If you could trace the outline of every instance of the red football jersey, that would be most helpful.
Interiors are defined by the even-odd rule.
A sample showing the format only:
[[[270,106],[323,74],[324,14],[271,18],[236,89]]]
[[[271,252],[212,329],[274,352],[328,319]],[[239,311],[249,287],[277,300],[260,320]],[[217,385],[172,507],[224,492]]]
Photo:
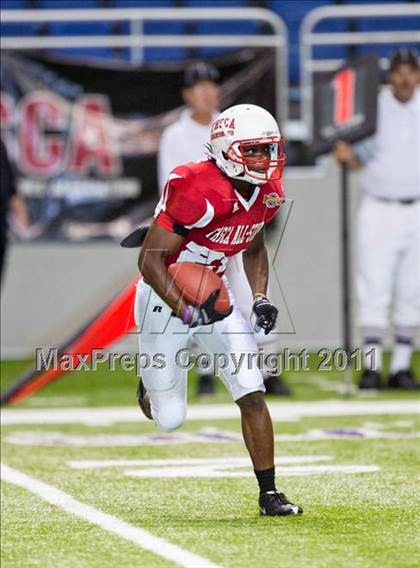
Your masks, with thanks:
[[[280,181],[270,181],[263,185],[256,185],[248,201],[235,189],[231,182],[211,160],[192,162],[176,167],[169,176],[164,192],[155,212],[155,221],[165,229],[185,236],[185,240],[178,250],[167,258],[167,266],[175,262],[195,262],[212,266],[217,273],[222,274],[225,270],[228,258],[250,247],[252,241],[256,235],[275,215],[283,202],[284,192]]]

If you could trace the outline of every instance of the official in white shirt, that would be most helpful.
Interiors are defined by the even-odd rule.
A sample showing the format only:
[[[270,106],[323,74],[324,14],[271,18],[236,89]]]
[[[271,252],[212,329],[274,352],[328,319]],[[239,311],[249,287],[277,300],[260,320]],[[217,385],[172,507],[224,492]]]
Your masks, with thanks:
[[[184,78],[184,86],[182,90],[182,97],[186,105],[185,109],[177,120],[165,129],[161,138],[158,155],[158,177],[160,193],[164,189],[169,173],[178,165],[206,158],[206,146],[210,139],[210,130],[213,120],[217,117],[220,97],[219,80],[220,76],[218,70],[212,65],[201,60],[190,65],[185,69]],[[205,395],[213,394],[215,390],[213,376],[210,370],[199,372],[198,394]]]
[[[352,169],[360,169],[360,180],[363,196],[358,218],[357,245],[357,291],[359,306],[359,318],[366,357],[365,369],[360,381],[360,389],[376,389],[381,387],[382,353],[382,341],[389,325],[389,311],[393,300],[392,320],[395,340],[388,383],[389,388],[416,390],[420,387],[410,369],[410,362],[415,340],[420,324],[420,86],[420,76],[418,56],[416,52],[406,49],[400,49],[390,58],[389,85],[383,88],[379,95],[377,129],[374,137],[352,147],[344,142],[336,143],[335,154],[337,160],[348,165]]]
[[[182,91],[182,97],[187,106],[177,121],[165,129],[161,138],[158,156],[158,171],[160,192],[162,192],[168,176],[172,169],[181,164],[206,158],[206,146],[210,139],[210,126],[219,113],[218,109],[220,96],[219,82],[219,71],[212,65],[201,61],[192,64],[186,68],[184,76],[184,87]]]

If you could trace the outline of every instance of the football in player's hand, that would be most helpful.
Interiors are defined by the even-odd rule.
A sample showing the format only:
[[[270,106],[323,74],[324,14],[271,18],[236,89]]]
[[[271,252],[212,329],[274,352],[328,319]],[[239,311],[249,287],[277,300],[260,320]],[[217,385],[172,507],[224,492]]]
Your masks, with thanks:
[[[187,303],[196,306],[203,304],[214,290],[221,290],[215,304],[215,310],[222,313],[226,311],[231,305],[227,289],[222,279],[211,268],[201,264],[190,262],[178,262],[170,265],[168,271],[178,287],[182,291],[184,299]]]

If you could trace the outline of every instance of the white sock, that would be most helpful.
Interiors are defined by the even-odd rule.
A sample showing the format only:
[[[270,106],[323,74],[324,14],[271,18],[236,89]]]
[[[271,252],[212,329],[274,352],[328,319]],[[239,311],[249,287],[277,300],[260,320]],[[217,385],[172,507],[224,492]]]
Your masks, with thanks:
[[[382,368],[382,356],[383,350],[381,342],[375,343],[368,343],[363,344],[364,362],[364,368],[367,370],[372,370],[380,372]]]
[[[392,358],[390,371],[391,375],[403,370],[408,370],[410,367],[410,361],[413,349],[413,346],[411,342],[397,342],[395,345]]]

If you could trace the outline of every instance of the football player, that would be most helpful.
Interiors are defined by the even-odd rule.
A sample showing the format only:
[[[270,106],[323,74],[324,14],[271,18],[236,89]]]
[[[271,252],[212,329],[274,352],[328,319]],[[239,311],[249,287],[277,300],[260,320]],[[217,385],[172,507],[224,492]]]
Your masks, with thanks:
[[[171,172],[139,255],[139,268],[143,276],[137,288],[135,314],[139,335],[140,351],[149,355],[151,360],[156,352],[166,354],[165,365],[153,366],[142,370],[138,393],[139,403],[145,415],[166,431],[174,430],[183,424],[186,414],[187,370],[178,362],[178,353],[185,348],[190,337],[194,337],[207,354],[227,353],[229,365],[220,371],[220,376],[240,409],[243,437],[251,458],[260,490],[259,503],[261,515],[296,515],[302,513],[302,509],[288,500],[284,493],[277,491],[275,481],[273,429],[269,412],[264,399],[265,390],[262,374],[255,361],[258,350],[251,322],[245,318],[235,304],[235,299],[231,291],[231,306],[224,314],[215,310],[216,291],[200,306],[187,305],[176,285],[172,283],[167,269],[172,263],[185,261],[205,264],[222,277],[229,257],[243,252],[243,266],[253,294],[253,309],[257,327],[269,334],[275,326],[278,310],[267,297],[268,259],[264,239],[264,225],[272,219],[282,205],[284,197],[281,180],[285,159],[280,132],[275,119],[263,108],[248,103],[228,108],[213,122],[209,148],[209,159],[178,166]],[[246,365],[234,366],[241,356],[246,356]]]

